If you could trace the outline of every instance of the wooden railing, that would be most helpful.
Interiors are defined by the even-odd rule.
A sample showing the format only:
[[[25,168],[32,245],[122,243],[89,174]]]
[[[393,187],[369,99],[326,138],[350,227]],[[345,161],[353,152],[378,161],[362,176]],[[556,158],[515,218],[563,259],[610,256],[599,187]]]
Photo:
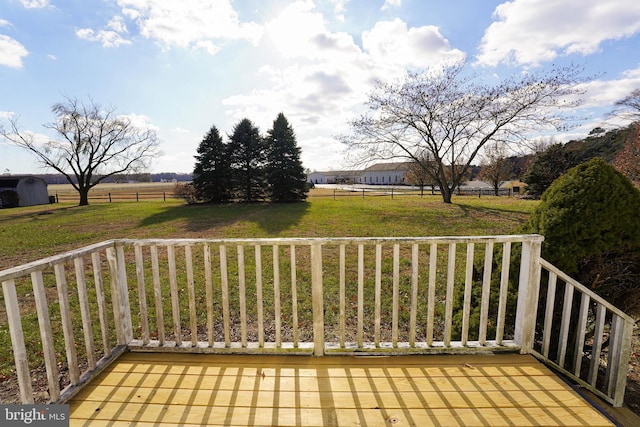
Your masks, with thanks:
[[[552,334],[538,335],[537,314],[539,306],[541,266],[581,292],[585,290],[540,258],[541,235],[512,236],[404,238],[235,239],[125,240],[109,241],[0,272],[21,402],[29,403],[38,395],[31,382],[44,369],[50,401],[65,401],[79,386],[124,351],[303,353],[320,356],[331,353],[376,353],[395,354],[470,353],[518,351],[537,355],[564,370],[564,360],[548,356]],[[607,379],[602,388],[594,378],[597,366],[584,376],[578,367],[572,373],[618,406],[624,393],[624,368],[629,352],[631,320],[590,292],[580,314],[592,307],[613,314],[598,314],[596,334],[613,336],[604,368]],[[563,319],[558,348],[569,348],[571,331],[584,331],[591,318],[583,315],[578,325]],[[553,305],[544,319],[544,331],[552,331],[554,309]],[[576,343],[573,361],[578,360],[581,349]],[[596,341],[597,351],[603,348],[601,339]]]

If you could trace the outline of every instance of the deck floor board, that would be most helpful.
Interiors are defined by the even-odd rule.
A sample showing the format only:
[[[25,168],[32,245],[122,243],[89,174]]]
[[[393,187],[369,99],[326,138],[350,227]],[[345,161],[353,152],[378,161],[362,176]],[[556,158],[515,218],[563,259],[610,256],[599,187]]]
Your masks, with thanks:
[[[365,425],[370,426],[503,426],[513,425],[578,426],[609,426],[613,424],[552,372],[532,357],[524,355],[464,356],[413,356],[367,357],[332,356],[317,358],[303,356],[211,355],[127,353],[94,379],[71,400],[71,425],[128,425],[297,426]]]

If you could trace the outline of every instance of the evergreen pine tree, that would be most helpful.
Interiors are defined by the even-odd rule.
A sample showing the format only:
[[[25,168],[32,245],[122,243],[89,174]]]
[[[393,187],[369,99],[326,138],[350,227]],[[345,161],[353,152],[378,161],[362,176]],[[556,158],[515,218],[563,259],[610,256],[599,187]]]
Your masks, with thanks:
[[[270,199],[275,202],[286,202],[301,201],[306,199],[308,189],[305,172],[300,159],[300,149],[297,145],[295,134],[291,126],[283,113],[279,113],[268,133],[266,140],[267,146],[267,177]]]
[[[226,147],[216,127],[212,126],[199,145],[197,149],[196,162],[194,169],[192,182],[195,189],[197,199],[209,202],[220,203],[228,201],[230,197],[231,182],[230,181],[230,165]]]
[[[228,153],[232,171],[233,190],[237,198],[244,201],[252,202],[265,197],[265,180],[264,176],[265,158],[265,145],[258,129],[249,119],[245,118],[235,125],[228,146]]]

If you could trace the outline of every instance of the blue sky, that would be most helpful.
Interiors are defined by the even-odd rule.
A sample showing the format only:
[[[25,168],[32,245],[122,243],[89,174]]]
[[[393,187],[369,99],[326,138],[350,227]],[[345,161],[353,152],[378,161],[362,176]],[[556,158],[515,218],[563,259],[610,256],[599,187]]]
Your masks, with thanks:
[[[396,79],[408,68],[422,68],[464,58],[478,76],[490,79],[573,63],[586,66],[585,74],[598,76],[585,86],[584,122],[569,133],[555,136],[559,141],[586,135],[594,126],[614,126],[604,118],[616,101],[640,86],[640,2],[625,0],[513,0],[509,2],[486,0],[182,0],[0,0],[0,123],[12,115],[19,115],[21,127],[46,140],[54,137],[41,125],[53,121],[50,106],[67,96],[96,101],[157,130],[163,155],[153,162],[152,171],[191,172],[197,145],[213,124],[226,135],[241,118],[249,117],[265,134],[280,111],[286,115],[296,132],[304,166],[312,170],[344,168],[343,148],[333,137],[348,131],[347,120],[363,110],[363,103],[375,79]],[[29,154],[0,141],[0,173],[45,173]]]

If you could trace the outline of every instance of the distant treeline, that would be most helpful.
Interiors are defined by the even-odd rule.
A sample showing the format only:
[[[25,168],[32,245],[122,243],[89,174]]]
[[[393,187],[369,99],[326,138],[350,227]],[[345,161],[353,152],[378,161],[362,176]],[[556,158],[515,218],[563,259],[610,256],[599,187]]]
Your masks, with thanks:
[[[142,173],[138,174],[116,175],[107,178],[102,182],[107,183],[127,183],[132,182],[136,183],[153,182],[190,182],[192,179],[192,174],[186,173],[160,172],[162,173]],[[65,177],[60,174],[35,174],[33,175],[44,179],[49,184],[66,184],[68,183]]]

